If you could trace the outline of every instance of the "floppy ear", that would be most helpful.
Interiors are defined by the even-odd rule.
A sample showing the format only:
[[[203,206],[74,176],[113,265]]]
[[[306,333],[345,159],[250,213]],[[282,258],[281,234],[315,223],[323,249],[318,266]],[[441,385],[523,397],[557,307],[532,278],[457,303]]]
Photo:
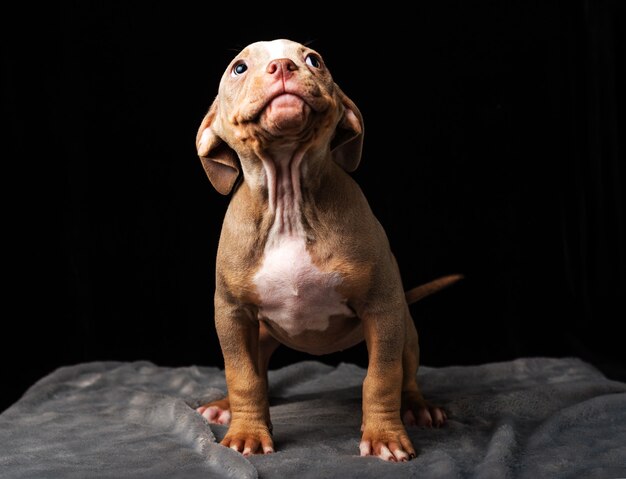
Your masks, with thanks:
[[[334,137],[331,141],[331,152],[333,160],[348,172],[355,171],[360,162],[363,143],[364,131],[364,125],[362,116],[359,110],[354,103],[341,90],[336,84],[335,86],[339,98],[344,107],[344,112],[342,117],[337,125]]]
[[[197,151],[205,171],[212,185],[220,194],[225,195],[230,193],[240,173],[240,168],[238,156],[216,133],[212,125],[217,114],[217,101],[216,99],[201,124],[196,137],[196,143]]]

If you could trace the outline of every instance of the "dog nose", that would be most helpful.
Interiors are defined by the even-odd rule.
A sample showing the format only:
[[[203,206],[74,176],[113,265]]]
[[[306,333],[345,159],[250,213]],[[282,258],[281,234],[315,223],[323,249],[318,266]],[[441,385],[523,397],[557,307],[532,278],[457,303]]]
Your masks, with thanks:
[[[266,70],[270,75],[281,74],[286,77],[290,72],[296,71],[298,68],[296,64],[290,59],[286,58],[272,60],[268,65]]]

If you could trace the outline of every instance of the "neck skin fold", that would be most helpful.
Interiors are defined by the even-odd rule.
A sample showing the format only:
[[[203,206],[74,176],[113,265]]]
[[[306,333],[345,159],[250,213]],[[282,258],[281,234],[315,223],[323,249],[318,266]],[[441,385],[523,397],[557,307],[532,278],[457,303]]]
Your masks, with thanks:
[[[303,224],[303,195],[315,194],[320,185],[321,180],[324,174],[324,159],[318,156],[320,152],[316,152],[308,146],[294,149],[280,149],[258,152],[254,161],[245,161],[241,163],[244,170],[244,180],[265,207],[265,214],[269,215],[270,223],[268,240],[269,246],[281,238],[292,238],[305,237],[306,233]]]
[[[299,236],[304,234],[301,217],[302,190],[301,185],[302,163],[306,150],[296,150],[295,152],[279,153],[272,155],[265,155],[261,157],[267,187],[269,212],[274,215],[274,221],[271,230],[271,236],[276,235]]]

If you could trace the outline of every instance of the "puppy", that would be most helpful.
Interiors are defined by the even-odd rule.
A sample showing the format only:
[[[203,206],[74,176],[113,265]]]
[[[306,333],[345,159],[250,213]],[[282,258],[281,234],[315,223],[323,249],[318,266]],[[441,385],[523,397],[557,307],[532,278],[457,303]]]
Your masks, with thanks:
[[[407,461],[416,453],[403,425],[441,426],[447,419],[444,411],[425,402],[415,379],[418,367],[418,338],[401,282],[400,273],[383,229],[374,216],[360,188],[349,174],[359,166],[363,142],[364,121],[358,108],[334,82],[319,52],[289,40],[252,43],[236,56],[221,78],[218,95],[202,122],[197,135],[197,151],[210,182],[223,196],[234,192],[223,222],[216,263],[215,322],[224,358],[228,397],[197,409],[214,423],[231,423],[222,444],[245,454],[274,452],[269,409],[267,373],[269,358],[279,344],[317,355],[340,351],[365,340],[368,348],[368,370],[363,385],[361,456],[374,455],[389,461]],[[459,276],[450,276],[408,293],[411,301],[458,280]]]

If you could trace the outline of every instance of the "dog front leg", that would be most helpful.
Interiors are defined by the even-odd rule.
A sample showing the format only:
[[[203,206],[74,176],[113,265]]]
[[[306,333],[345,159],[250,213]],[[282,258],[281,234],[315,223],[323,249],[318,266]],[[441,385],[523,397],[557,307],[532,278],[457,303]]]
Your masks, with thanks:
[[[386,313],[376,312],[365,312],[359,315],[362,319],[369,360],[367,374],[363,384],[363,416],[362,437],[359,448],[362,456],[374,455],[388,461],[405,461],[415,457],[415,451],[402,422],[400,414],[403,376],[402,359],[404,340],[404,326],[402,313],[393,311]]]
[[[272,436],[271,438],[267,380],[265,371],[259,364],[259,323],[253,316],[252,312],[240,306],[232,304],[222,298],[218,291],[215,302],[216,326],[225,363],[225,372],[232,417],[229,429],[221,444],[242,453],[246,456],[257,452],[268,453],[274,452]]]

